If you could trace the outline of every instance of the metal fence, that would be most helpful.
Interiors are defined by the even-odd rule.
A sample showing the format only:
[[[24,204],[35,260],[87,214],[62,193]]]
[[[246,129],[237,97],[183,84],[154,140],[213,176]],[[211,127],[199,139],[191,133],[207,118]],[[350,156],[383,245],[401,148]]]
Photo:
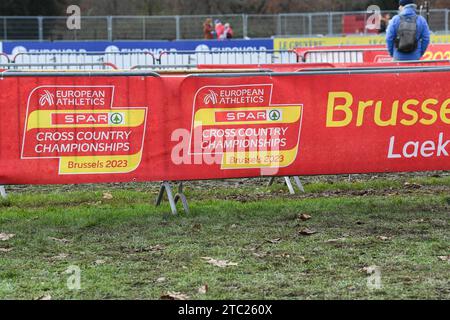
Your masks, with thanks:
[[[0,54],[0,70],[2,65],[5,69],[63,69],[71,70],[83,67],[86,69],[132,69],[155,68],[172,68],[176,67],[191,68],[201,65],[253,65],[284,64],[299,63],[300,59],[297,53],[293,50],[264,50],[262,51],[232,51],[228,52],[196,51],[163,51],[158,54],[154,54],[148,51],[130,52],[65,52],[43,53],[20,53],[12,57],[4,54]]]
[[[363,34],[369,31],[363,27],[370,16],[368,12],[329,12],[325,13],[284,14],[270,15],[220,15],[208,16],[204,15],[188,16],[107,16],[97,17],[85,16],[81,18],[81,30],[68,30],[67,25],[67,17],[0,17],[0,40],[100,40],[166,40],[199,39],[203,37],[203,23],[206,18],[219,19],[224,22],[229,22],[233,27],[236,38],[262,38],[276,36],[303,36],[326,35]],[[450,32],[450,9],[431,10],[430,17],[430,27],[435,32]],[[352,17],[360,21],[360,25],[355,26],[350,32],[345,26],[352,23],[347,20]],[[382,12],[387,13],[395,14],[397,12]]]

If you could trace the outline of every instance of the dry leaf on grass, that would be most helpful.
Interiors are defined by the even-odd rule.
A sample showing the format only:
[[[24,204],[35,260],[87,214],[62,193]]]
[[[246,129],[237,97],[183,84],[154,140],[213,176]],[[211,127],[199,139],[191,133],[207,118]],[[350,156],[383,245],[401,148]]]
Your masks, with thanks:
[[[36,299],[37,300],[43,301],[47,301],[52,300],[52,299],[51,295],[47,294],[45,295],[44,295]]]
[[[12,251],[14,249],[12,248],[0,248],[0,253],[8,253]]]
[[[69,255],[67,254],[62,253],[54,257],[52,257],[52,260],[63,260],[69,257]]]
[[[166,282],[166,278],[165,277],[161,277],[157,279],[156,280],[157,283],[161,283]]]
[[[168,292],[168,293],[160,297],[162,298],[159,299],[164,300],[189,300],[190,298],[189,296],[178,292]]]
[[[202,257],[203,260],[212,265],[217,267],[224,268],[232,266],[238,266],[238,264],[236,263],[230,262],[226,260],[217,260],[210,257]]]
[[[317,231],[312,229],[306,228],[302,228],[298,233],[303,236],[310,236],[318,233],[317,232]]]
[[[376,238],[382,241],[388,241],[392,239],[392,237],[383,236],[379,236]]]
[[[359,270],[359,271],[368,274],[366,275],[371,275],[375,273],[379,267],[375,266],[371,266],[369,267],[365,267]]]
[[[450,264],[450,255],[448,256],[439,256],[438,259],[445,262],[449,262]]]
[[[104,260],[96,260],[95,263],[95,265],[102,265],[106,263],[106,261]]]
[[[0,241],[7,241],[13,238],[14,236],[15,238],[15,234],[10,234],[0,233]]]
[[[313,218],[311,217],[313,216],[303,213],[305,214],[300,214],[298,218],[302,221],[307,221]]]
[[[103,195],[103,199],[108,200],[110,200],[114,198],[112,194],[110,193],[104,193]]]
[[[65,244],[70,243],[71,241],[67,239],[61,239],[53,237],[49,237],[48,239],[54,241]]]
[[[280,238],[275,238],[277,239],[267,240],[267,242],[273,244],[277,244],[281,242],[283,240]]]
[[[291,258],[291,255],[287,253],[283,253],[281,254],[275,255],[275,259],[276,258],[288,259]]]
[[[258,258],[264,258],[268,256],[268,253],[262,252],[254,252],[253,255]]]
[[[404,182],[404,187],[406,188],[415,189],[419,189],[423,187],[423,186],[419,184],[406,182],[405,184]]]
[[[206,284],[202,286],[198,289],[198,293],[200,294],[204,294],[203,295],[207,293],[209,289],[208,285]]]
[[[324,242],[328,243],[334,243],[343,242],[347,240],[348,239],[344,237],[343,238],[331,239]]]

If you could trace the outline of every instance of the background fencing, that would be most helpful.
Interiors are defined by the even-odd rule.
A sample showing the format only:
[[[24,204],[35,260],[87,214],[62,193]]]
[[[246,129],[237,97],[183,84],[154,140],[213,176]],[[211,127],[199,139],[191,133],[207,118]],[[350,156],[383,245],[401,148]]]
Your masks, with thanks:
[[[228,22],[233,26],[235,38],[265,38],[275,36],[301,36],[324,35],[363,34],[370,32],[364,27],[371,14],[364,12],[329,12],[325,13],[283,14],[271,15],[220,15],[208,16],[204,15],[188,16],[111,16],[93,17],[85,16],[81,18],[81,30],[69,30],[66,25],[67,17],[0,17],[0,40],[103,40],[107,41],[120,40],[167,40],[198,39],[203,38],[203,23],[206,18],[220,19],[223,23]],[[430,27],[435,32],[449,32],[450,9],[431,10],[430,17]],[[385,12],[381,14],[389,13],[393,15],[397,12]]]

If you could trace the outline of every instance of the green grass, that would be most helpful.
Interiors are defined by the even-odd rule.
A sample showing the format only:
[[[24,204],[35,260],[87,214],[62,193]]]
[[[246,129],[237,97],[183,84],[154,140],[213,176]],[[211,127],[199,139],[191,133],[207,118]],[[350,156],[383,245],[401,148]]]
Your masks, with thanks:
[[[307,183],[307,195],[289,196],[281,183],[268,189],[261,184],[201,188],[199,183],[187,189],[192,211],[191,215],[168,216],[169,207],[154,208],[153,203],[157,190],[155,185],[130,185],[123,190],[113,186],[85,186],[61,191],[56,187],[18,189],[7,201],[0,202],[0,233],[13,233],[16,237],[0,243],[0,248],[14,250],[0,253],[0,299],[35,299],[48,294],[54,299],[158,299],[168,291],[184,293],[195,299],[450,299],[450,264],[438,258],[450,254],[450,177],[444,176],[401,179],[379,179],[349,182],[321,181]],[[367,287],[368,274],[361,269],[375,265],[381,268],[382,289],[372,290]],[[69,275],[64,273],[70,266],[78,266],[81,270],[81,291],[71,291],[65,286]],[[201,257],[207,257],[239,263],[224,269],[207,264]],[[301,236],[298,231],[305,227],[318,231],[313,236]],[[198,288],[206,284],[210,287],[206,295],[198,293]],[[311,214],[312,220],[302,221],[297,216],[303,213]],[[110,200],[103,199],[103,192],[109,192],[115,197]],[[420,185],[416,187],[405,186],[405,181]],[[63,243],[50,238],[69,240]]]

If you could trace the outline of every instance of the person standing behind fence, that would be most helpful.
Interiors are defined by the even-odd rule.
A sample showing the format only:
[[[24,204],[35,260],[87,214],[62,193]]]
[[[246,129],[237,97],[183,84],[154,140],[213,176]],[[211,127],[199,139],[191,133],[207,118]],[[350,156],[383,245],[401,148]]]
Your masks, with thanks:
[[[380,24],[380,28],[378,33],[381,34],[385,34],[387,30],[387,28],[392,17],[391,16],[388,12],[387,14],[383,15],[385,16],[381,18]]]
[[[212,40],[214,37],[214,32],[212,24],[212,19],[208,18],[209,19],[206,19],[203,25],[203,27],[204,39],[208,40]]]
[[[420,60],[426,51],[430,42],[430,32],[428,24],[424,17],[417,15],[416,11],[417,7],[414,0],[399,0],[399,6],[400,13],[393,18],[388,26],[386,40],[389,53],[396,61]]]
[[[219,40],[223,39],[222,37],[224,33],[225,29],[225,27],[220,20],[215,20],[215,30],[218,41]]]
[[[230,24],[231,23],[226,23],[225,26],[223,37],[225,39],[232,39],[234,35],[234,33],[232,28]]]

